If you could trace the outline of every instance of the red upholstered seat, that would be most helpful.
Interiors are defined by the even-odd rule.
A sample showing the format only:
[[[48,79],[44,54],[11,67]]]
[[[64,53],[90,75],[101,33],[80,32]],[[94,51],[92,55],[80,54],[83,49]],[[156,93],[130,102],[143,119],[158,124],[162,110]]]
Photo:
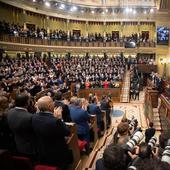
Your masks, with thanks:
[[[14,169],[21,170],[33,170],[32,166],[31,161],[29,158],[23,157],[13,156],[12,158],[14,167],[16,168]]]
[[[36,165],[34,168],[34,170],[58,170],[58,168],[44,165]]]
[[[78,140],[78,144],[80,151],[83,151],[84,150],[86,145],[87,145],[87,142],[85,141]]]

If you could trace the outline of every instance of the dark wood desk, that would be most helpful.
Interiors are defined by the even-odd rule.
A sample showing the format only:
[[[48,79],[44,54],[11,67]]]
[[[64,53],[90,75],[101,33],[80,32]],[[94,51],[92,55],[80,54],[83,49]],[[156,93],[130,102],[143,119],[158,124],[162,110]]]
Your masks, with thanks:
[[[112,102],[120,102],[121,87],[117,88],[97,88],[83,89],[79,90],[78,95],[78,97],[83,98],[89,99],[88,98],[90,93],[95,94],[98,96],[99,102],[101,99],[103,94],[104,95],[110,95],[112,99]]]
[[[151,73],[152,71],[157,72],[157,65],[145,64],[137,64],[138,71],[144,73]]]

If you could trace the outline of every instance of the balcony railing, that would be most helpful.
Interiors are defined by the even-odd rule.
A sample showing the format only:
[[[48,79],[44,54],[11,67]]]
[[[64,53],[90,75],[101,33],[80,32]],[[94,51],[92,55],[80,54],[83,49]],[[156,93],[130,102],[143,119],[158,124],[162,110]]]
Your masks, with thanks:
[[[84,47],[124,47],[125,45],[125,43],[123,42],[116,42],[112,41],[108,42],[96,41],[95,42],[75,41],[57,40],[52,40],[36,38],[21,37],[17,37],[8,35],[0,35],[0,41],[12,43],[29,44],[34,45],[38,45],[55,46],[63,46]],[[156,43],[154,42],[141,42],[136,46],[139,47],[152,47],[152,48],[156,46]]]

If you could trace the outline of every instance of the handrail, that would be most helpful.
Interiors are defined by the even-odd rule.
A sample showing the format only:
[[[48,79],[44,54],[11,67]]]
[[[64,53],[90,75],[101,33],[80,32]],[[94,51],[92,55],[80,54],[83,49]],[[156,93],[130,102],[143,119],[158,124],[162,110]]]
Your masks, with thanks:
[[[36,38],[25,37],[21,37],[11,36],[6,34],[2,35],[1,33],[0,37],[0,41],[5,42],[9,42],[23,44],[41,45],[52,46],[64,46],[87,47],[124,47],[124,42],[112,42],[114,41],[106,42],[97,41],[93,42],[77,41],[57,40],[53,40]],[[156,43],[154,42],[140,42],[139,45],[139,47],[152,47],[152,48],[156,46]]]

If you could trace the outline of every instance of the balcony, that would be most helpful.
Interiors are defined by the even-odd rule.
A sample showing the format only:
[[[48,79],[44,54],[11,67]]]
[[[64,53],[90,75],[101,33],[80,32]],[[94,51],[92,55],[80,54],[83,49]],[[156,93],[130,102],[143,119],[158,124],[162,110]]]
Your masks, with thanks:
[[[118,52],[122,51],[131,51],[138,52],[142,51],[144,52],[151,51],[155,50],[156,44],[155,42],[140,42],[137,46],[136,48],[125,48],[125,43],[123,42],[116,42],[112,41],[108,42],[97,41],[93,42],[77,41],[55,40],[42,39],[36,38],[18,37],[7,35],[0,35],[0,48],[6,50],[12,50],[31,51],[55,51],[60,49],[67,50],[65,49],[72,50],[76,49],[91,50],[113,50]]]

